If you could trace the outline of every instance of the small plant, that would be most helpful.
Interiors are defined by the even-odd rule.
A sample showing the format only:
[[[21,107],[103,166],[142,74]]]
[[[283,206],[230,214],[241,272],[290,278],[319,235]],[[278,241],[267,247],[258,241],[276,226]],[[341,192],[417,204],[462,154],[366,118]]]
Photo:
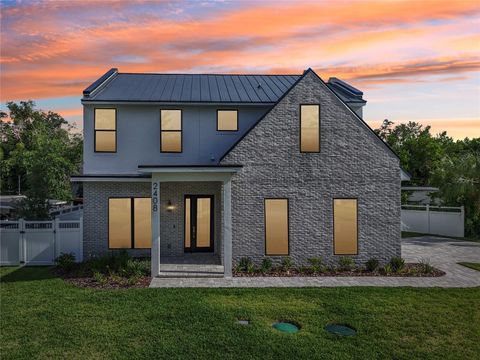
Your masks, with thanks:
[[[260,270],[262,273],[267,273],[271,271],[272,267],[272,260],[269,258],[263,258],[261,265]]]
[[[251,262],[247,264],[247,268],[246,269],[247,273],[251,273],[250,274],[255,272],[256,270],[255,266],[253,262]]]
[[[399,257],[392,257],[389,263],[389,264],[391,267],[392,272],[397,273],[404,269],[405,261],[403,258]]]
[[[93,279],[98,283],[103,285],[107,283],[107,279],[105,275],[97,271],[96,270],[93,274]]]
[[[431,274],[434,270],[434,268],[430,263],[428,259],[421,259],[420,262],[421,272],[425,274]]]
[[[365,265],[367,271],[369,272],[373,272],[377,269],[379,265],[379,261],[377,259],[373,258],[372,258],[368,260]]]
[[[252,269],[254,266],[252,260],[248,257],[242,257],[239,262],[237,266],[237,271],[240,272],[248,272],[248,269]]]
[[[282,264],[281,266],[282,270],[288,273],[289,273],[293,266],[293,260],[288,256],[282,260]]]
[[[385,265],[380,271],[383,275],[388,275],[392,273],[393,272],[390,263],[389,263]]]
[[[61,255],[56,258],[55,262],[58,268],[66,272],[68,272],[72,270],[75,265],[75,255],[72,253],[61,253]]]
[[[343,271],[351,271],[354,267],[355,264],[352,258],[348,257],[340,257],[338,261],[339,265],[339,269]]]
[[[309,275],[315,273],[315,272],[312,266],[301,266],[298,270],[300,274],[305,274]]]
[[[313,273],[320,273],[323,271],[323,267],[322,260],[320,257],[316,257],[312,258],[309,258],[308,261],[310,263]]]

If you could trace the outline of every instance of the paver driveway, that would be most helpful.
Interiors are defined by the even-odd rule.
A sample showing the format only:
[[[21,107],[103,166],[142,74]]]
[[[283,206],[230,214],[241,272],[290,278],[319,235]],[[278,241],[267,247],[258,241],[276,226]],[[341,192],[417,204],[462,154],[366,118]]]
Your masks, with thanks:
[[[390,286],[394,287],[401,286],[426,287],[471,287],[480,286],[480,272],[457,264],[457,262],[480,262],[480,243],[433,237],[402,238],[402,256],[408,262],[418,262],[423,259],[428,261],[436,267],[446,272],[445,276],[433,278],[424,277],[299,277],[280,278],[276,277],[240,277],[227,279],[223,278],[153,278],[150,287],[322,287],[345,286]]]

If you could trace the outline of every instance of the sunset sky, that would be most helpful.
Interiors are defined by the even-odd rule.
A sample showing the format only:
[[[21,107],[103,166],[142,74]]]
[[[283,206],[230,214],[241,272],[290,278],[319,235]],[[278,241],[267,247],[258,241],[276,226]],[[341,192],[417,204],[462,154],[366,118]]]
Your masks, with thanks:
[[[84,88],[113,66],[121,72],[250,73],[300,73],[310,66],[326,81],[331,76],[340,77],[363,91],[367,103],[363,117],[374,128],[386,117],[396,123],[412,120],[431,125],[434,133],[445,130],[454,138],[480,137],[480,1],[395,0],[373,1],[210,1],[20,1],[1,0],[1,109],[6,101],[35,100],[41,109],[58,112],[81,129],[82,123],[80,99]]]

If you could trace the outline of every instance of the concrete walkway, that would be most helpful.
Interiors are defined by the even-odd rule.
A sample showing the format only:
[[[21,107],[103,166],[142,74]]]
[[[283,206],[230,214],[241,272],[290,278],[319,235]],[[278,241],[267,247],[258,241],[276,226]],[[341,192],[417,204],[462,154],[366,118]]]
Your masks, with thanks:
[[[418,262],[423,259],[428,260],[434,266],[446,272],[446,276],[438,277],[355,277],[292,277],[288,278],[270,277],[259,277],[215,278],[154,278],[149,286],[157,288],[184,287],[262,287],[324,287],[347,286],[371,286],[394,287],[404,286],[419,287],[475,287],[480,286],[480,272],[455,264],[459,262],[480,262],[480,243],[461,241],[444,238],[432,237],[402,238],[402,255],[407,262]]]

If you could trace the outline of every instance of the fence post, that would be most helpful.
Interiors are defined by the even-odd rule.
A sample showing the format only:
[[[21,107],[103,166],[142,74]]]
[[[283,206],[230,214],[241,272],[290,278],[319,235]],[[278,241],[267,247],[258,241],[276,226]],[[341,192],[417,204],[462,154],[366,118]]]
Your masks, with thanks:
[[[19,236],[19,248],[20,254],[19,259],[21,263],[26,263],[26,254],[25,233],[25,220],[21,217],[18,222]]]
[[[463,204],[461,207],[461,219],[462,233],[462,237],[465,237],[465,233],[464,229],[465,225],[464,216],[465,218],[465,212]]]
[[[60,219],[56,217],[53,222],[53,234],[54,234],[53,238],[54,256],[52,260],[52,264],[55,260],[55,258],[59,256],[59,254],[57,254],[58,249],[59,237],[59,230],[60,228],[59,223]]]
[[[80,252],[79,250],[80,255],[80,259],[79,259],[76,261],[83,262],[83,214],[80,218],[79,228],[80,246]]]
[[[430,215],[430,205],[428,204],[426,204],[427,220],[427,233],[430,234],[431,232]]]

